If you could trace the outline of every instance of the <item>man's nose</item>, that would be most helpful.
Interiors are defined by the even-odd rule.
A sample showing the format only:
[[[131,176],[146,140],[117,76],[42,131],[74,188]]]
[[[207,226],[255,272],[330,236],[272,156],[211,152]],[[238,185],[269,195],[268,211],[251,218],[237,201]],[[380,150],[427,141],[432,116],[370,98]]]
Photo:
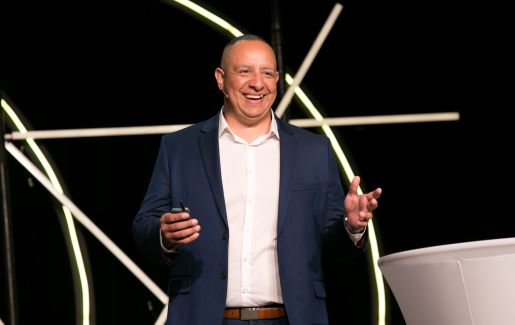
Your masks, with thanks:
[[[253,72],[250,77],[249,84],[250,86],[258,89],[263,87],[264,82],[263,77],[260,72]]]

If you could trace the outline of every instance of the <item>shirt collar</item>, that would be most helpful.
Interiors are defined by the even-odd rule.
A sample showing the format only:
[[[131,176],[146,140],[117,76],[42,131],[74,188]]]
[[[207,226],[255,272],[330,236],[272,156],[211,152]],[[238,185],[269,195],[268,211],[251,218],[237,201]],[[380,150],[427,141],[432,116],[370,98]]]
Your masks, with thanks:
[[[219,115],[219,123],[218,134],[219,138],[226,132],[227,132],[234,136],[234,134],[230,128],[223,114],[223,106],[222,108]],[[275,117],[271,109],[270,112],[272,118],[271,119],[271,124],[269,134],[268,132],[267,137],[274,136],[278,139],[280,138],[277,123]]]

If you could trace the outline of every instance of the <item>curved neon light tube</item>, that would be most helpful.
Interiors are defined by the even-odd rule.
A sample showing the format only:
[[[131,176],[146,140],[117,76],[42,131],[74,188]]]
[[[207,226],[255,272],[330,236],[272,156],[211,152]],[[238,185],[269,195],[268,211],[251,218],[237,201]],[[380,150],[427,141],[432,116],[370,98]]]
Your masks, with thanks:
[[[90,322],[90,307],[89,284],[83,258],[72,215],[69,209],[64,206],[62,206],[73,250],[82,290],[82,325],[88,325]],[[53,186],[61,195],[63,191],[57,177],[50,164],[41,150],[34,140],[31,138],[27,138],[26,141],[43,167]],[[2,107],[15,125],[19,132],[24,133],[28,131],[14,111],[3,98],[0,101]]]
[[[382,273],[379,268],[377,262],[380,256],[377,239],[373,222],[369,223],[369,241],[372,257],[374,274],[377,288],[378,300],[378,324],[382,325],[385,324],[386,318],[386,303],[384,283]],[[355,176],[350,164],[330,127],[327,125],[322,125],[322,128],[327,137],[329,138],[337,156],[343,168],[349,184]],[[308,110],[317,121],[324,121],[323,117],[306,95],[298,86],[295,90],[296,94]],[[285,79],[288,84],[291,85],[293,80],[289,74],[285,74]],[[358,193],[363,194],[361,187],[358,187]]]
[[[195,3],[191,1],[187,0],[170,0],[183,6],[202,17],[204,17],[218,26],[226,30],[231,34],[236,37],[244,34],[231,24],[225,20],[216,15]]]

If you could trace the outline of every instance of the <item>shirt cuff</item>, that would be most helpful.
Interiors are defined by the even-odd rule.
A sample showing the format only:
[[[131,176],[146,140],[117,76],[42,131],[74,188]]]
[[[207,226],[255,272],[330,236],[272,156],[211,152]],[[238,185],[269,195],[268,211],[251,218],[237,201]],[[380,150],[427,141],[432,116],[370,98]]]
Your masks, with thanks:
[[[365,227],[362,232],[355,234],[356,233],[351,233],[347,228],[346,226],[345,228],[350,238],[353,242],[355,245],[359,245],[358,244],[362,238],[367,228]]]

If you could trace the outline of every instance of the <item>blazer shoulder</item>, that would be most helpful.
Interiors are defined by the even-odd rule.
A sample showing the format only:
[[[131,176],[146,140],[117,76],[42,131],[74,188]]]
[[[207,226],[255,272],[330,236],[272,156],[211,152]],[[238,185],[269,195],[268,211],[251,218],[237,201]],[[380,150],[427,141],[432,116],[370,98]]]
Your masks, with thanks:
[[[283,121],[278,122],[281,129],[282,129],[288,134],[292,136],[296,137],[301,141],[310,143],[315,144],[325,144],[329,142],[329,139],[324,135],[316,133],[312,131],[301,128]]]
[[[162,142],[166,142],[183,141],[189,139],[193,139],[197,137],[201,133],[205,133],[218,128],[218,115],[198,123],[190,125],[182,129],[162,135]]]

